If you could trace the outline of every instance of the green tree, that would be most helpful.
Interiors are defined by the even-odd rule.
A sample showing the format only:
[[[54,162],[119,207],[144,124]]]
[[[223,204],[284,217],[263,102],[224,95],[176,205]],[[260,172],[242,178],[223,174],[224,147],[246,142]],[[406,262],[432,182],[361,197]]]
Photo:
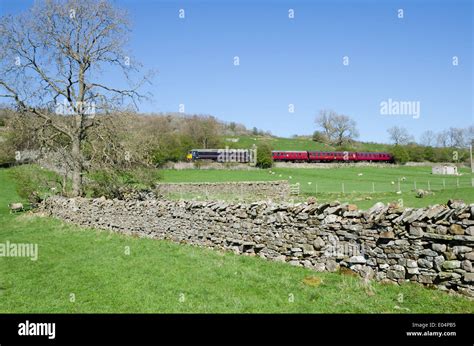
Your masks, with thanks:
[[[424,148],[423,153],[424,160],[432,162],[436,161],[435,160],[435,152],[433,148],[434,147],[429,146]]]
[[[400,163],[403,164],[410,160],[410,157],[407,151],[404,147],[397,145],[395,145],[392,150],[391,153],[394,157],[396,163]]]
[[[412,144],[406,147],[406,148],[411,161],[418,162],[422,162],[424,159],[424,149],[421,147],[415,144]]]
[[[270,145],[266,143],[262,143],[258,145],[257,150],[257,159],[256,166],[262,168],[268,168],[272,167],[273,163],[272,155],[271,150],[272,152]]]

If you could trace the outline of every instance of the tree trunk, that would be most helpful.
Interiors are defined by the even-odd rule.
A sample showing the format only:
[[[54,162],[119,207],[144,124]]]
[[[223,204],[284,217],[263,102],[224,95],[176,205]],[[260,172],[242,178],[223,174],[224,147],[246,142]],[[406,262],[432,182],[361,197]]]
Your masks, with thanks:
[[[77,197],[82,195],[82,159],[80,147],[81,143],[78,137],[72,141],[72,157],[73,161],[72,166],[72,191],[73,197]]]

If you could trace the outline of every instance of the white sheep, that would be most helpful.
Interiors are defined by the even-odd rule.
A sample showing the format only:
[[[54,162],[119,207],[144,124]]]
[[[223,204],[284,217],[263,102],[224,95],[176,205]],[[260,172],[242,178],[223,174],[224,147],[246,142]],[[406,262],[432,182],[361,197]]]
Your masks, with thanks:
[[[24,207],[22,203],[10,203],[9,205],[10,213],[22,211],[24,210]]]

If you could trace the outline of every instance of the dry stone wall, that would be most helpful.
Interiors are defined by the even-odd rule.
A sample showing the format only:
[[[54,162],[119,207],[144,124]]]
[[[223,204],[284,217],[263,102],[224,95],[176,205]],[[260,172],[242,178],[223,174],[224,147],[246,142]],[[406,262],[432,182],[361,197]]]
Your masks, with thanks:
[[[170,194],[199,194],[203,196],[216,196],[223,195],[234,196],[237,198],[257,200],[269,199],[276,200],[285,200],[289,198],[290,192],[289,182],[285,181],[253,181],[248,182],[234,182],[212,183],[157,183],[154,192],[159,196],[166,197]]]
[[[42,209],[48,214],[80,225],[106,229],[127,234],[229,250],[239,253],[306,267],[319,271],[336,271],[343,266],[369,279],[399,282],[413,281],[428,285],[434,285],[443,290],[452,290],[474,297],[474,273],[472,263],[474,259],[474,204],[467,205],[460,201],[451,201],[446,205],[438,205],[426,208],[415,209],[377,203],[368,211],[359,211],[355,205],[334,203],[326,204],[303,203],[298,204],[259,202],[246,204],[202,201],[164,201],[151,198],[146,200],[118,200],[52,197],[43,202]]]

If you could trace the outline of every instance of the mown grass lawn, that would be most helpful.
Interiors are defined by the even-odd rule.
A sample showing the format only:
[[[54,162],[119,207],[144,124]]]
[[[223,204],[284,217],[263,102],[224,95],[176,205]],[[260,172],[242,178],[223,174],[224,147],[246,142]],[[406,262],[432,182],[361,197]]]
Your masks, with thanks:
[[[399,286],[371,283],[372,290],[363,285],[358,278],[332,273],[316,273],[306,269],[293,267],[289,265],[163,241],[134,238],[103,231],[84,229],[53,219],[26,214],[9,214],[7,204],[18,199],[13,181],[6,170],[0,170],[0,243],[38,243],[39,256],[36,261],[23,257],[0,257],[0,313],[4,313],[145,312],[183,312],[187,313],[208,312],[229,313],[233,312],[364,313],[441,313],[474,313],[474,302],[410,283]],[[303,283],[304,279],[312,276],[319,278],[309,280],[314,286]],[[125,254],[128,246],[130,254]]]

